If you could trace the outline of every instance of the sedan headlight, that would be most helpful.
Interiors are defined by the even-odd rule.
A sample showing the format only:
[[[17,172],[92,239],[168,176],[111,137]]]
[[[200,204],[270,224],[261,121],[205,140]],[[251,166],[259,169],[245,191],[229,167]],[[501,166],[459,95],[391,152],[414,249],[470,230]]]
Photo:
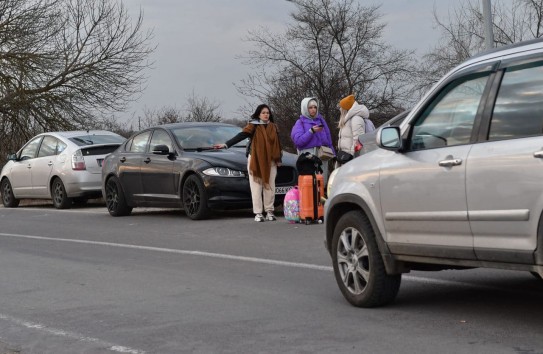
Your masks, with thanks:
[[[330,196],[332,191],[333,187],[334,180],[336,176],[340,169],[340,167],[339,167],[335,169],[334,169],[330,175],[328,179],[327,192],[327,196]]]
[[[209,176],[230,177],[245,177],[245,173],[241,171],[235,170],[230,169],[225,167],[213,167],[207,169],[203,171],[204,174]]]

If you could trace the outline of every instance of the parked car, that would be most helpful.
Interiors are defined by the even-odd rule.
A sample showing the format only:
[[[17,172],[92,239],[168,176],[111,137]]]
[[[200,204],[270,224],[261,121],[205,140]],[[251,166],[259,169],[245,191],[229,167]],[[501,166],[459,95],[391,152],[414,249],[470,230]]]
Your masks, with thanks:
[[[377,149],[376,138],[377,130],[373,130],[375,131],[359,135],[358,140],[355,147],[354,157],[357,157]],[[409,111],[407,110],[395,116],[380,126],[379,128],[383,127],[392,126],[399,126],[408,115]]]
[[[246,145],[247,139],[228,149],[213,149],[214,144],[223,143],[240,132],[241,128],[230,124],[214,123],[173,123],[159,126],[141,131],[133,136],[105,159],[103,167],[103,191],[109,213],[113,216],[129,215],[133,208],[143,206],[183,208],[188,217],[195,220],[208,218],[212,209],[239,209],[250,208],[252,204],[247,168]],[[282,166],[278,167],[276,182],[276,205],[282,204],[286,192],[297,184],[296,155],[284,152]]]
[[[484,267],[532,272],[536,276],[543,275],[543,117],[543,39],[538,39],[493,50],[472,58],[458,66],[441,79],[412,110],[401,125],[380,128],[377,133],[377,144],[380,148],[343,166],[330,177],[328,200],[325,206],[326,246],[331,254],[336,281],[344,297],[354,306],[369,307],[383,305],[393,301],[399,290],[402,274],[411,270],[434,270]]]
[[[5,207],[18,207],[20,199],[52,199],[54,206],[59,209],[71,208],[72,202],[85,203],[88,199],[101,197],[101,164],[105,156],[119,147],[125,138],[112,132],[100,130],[91,131],[71,131],[42,133],[29,140],[17,153],[8,155],[8,161],[2,169],[0,176],[0,190],[2,194],[2,202]]]

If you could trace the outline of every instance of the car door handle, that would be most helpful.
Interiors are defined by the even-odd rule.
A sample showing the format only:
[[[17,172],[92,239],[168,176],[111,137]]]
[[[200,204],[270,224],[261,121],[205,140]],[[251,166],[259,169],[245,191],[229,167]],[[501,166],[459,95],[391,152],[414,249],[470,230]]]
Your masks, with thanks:
[[[147,164],[151,162],[151,160],[148,156],[147,158],[142,161],[145,162]]]
[[[28,164],[27,167],[29,169],[33,168],[32,167],[31,164]]]
[[[126,157],[122,157],[118,160],[122,163],[124,163],[126,161]]]
[[[48,166],[52,166],[54,164],[51,162],[52,161],[48,162]]]
[[[447,159],[440,161],[439,162],[439,166],[444,167],[448,167],[457,166],[462,164],[462,159],[454,158],[450,158],[452,159]]]
[[[538,152],[534,152],[533,156],[536,158],[543,158],[543,151],[536,151]]]

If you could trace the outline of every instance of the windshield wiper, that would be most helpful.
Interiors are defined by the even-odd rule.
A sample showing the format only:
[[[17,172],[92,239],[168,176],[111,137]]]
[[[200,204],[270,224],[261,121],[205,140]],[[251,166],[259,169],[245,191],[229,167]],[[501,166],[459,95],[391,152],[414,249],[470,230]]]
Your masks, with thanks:
[[[213,147],[198,147],[196,148],[184,148],[185,151],[195,151],[199,152],[204,151],[216,150],[218,151],[220,149],[216,149]]]

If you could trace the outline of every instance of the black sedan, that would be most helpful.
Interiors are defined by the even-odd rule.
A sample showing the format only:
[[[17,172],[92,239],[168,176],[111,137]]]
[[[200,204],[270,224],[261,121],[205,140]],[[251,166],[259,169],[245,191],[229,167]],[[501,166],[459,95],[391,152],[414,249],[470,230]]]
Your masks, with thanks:
[[[134,207],[164,207],[183,208],[188,217],[195,220],[209,217],[212,209],[244,209],[252,206],[247,167],[246,147],[247,141],[243,141],[227,150],[215,150],[212,146],[226,141],[240,132],[241,128],[233,125],[220,123],[175,123],[150,128],[137,133],[130,138],[115,151],[106,157],[102,166],[102,190],[109,213],[113,216],[129,215]],[[282,204],[286,192],[293,186],[297,184],[296,155],[283,152],[283,165],[278,168],[276,180],[276,205]]]

